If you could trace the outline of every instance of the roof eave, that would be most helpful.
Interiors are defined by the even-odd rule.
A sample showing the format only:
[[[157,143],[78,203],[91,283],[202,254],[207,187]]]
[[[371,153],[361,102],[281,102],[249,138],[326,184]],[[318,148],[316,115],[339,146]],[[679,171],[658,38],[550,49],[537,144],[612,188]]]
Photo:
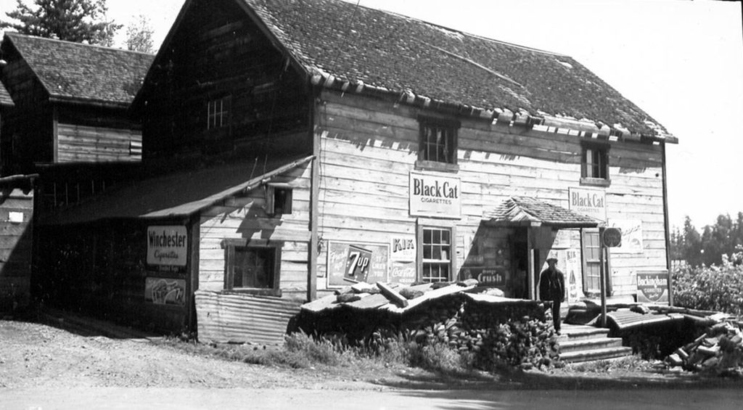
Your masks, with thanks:
[[[77,105],[86,105],[107,108],[123,109],[125,110],[129,108],[132,102],[119,102],[85,98],[57,95],[50,95],[49,101],[53,103],[61,103]]]

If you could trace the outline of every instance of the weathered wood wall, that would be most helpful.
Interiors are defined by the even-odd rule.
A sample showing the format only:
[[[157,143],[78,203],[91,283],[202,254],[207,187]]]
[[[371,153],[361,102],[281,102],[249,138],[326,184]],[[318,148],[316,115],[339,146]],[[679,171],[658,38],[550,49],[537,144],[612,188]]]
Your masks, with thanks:
[[[57,123],[57,155],[56,162],[61,163],[92,162],[137,162],[142,160],[142,142],[141,131],[130,129],[120,129],[84,126],[82,125]]]
[[[43,85],[17,51],[10,43],[4,41],[2,50],[3,58],[8,63],[0,72],[3,83],[13,99],[15,106],[4,111],[2,128],[0,132],[3,164],[9,171],[17,173],[24,173],[29,170],[34,162],[51,162],[53,158],[52,146],[53,114],[52,106],[48,102],[48,94]]]
[[[419,128],[417,117],[422,110],[393,102],[359,97],[349,93],[344,95],[325,90],[316,117],[316,133],[322,136],[320,212],[320,236],[325,240],[389,243],[390,233],[415,235],[416,218],[409,215],[409,175],[417,159]],[[581,187],[581,136],[490,124],[488,120],[460,119],[458,161],[459,171],[456,175],[462,179],[462,217],[457,221],[456,266],[461,267],[468,251],[462,239],[476,234],[484,209],[497,205],[509,196],[529,196],[568,208],[568,191],[570,187]],[[644,249],[642,254],[615,255],[612,259],[612,279],[614,295],[635,293],[635,270],[665,267],[665,252],[662,183],[662,163],[660,146],[644,143],[623,141],[610,143],[611,184],[606,190],[608,219],[638,219],[642,221]],[[327,254],[323,253],[318,259],[320,274],[325,274]]]
[[[218,154],[246,148],[252,152],[311,152],[311,138],[309,132],[297,135],[296,130],[307,130],[309,121],[309,101],[307,85],[258,29],[245,18],[245,14],[235,2],[215,2],[196,0],[191,5],[171,43],[172,47],[163,51],[151,69],[150,76],[143,89],[147,115],[143,115],[145,158],[157,157],[188,153]],[[230,97],[229,126],[207,129],[207,102],[223,97]]]
[[[21,189],[15,188],[0,193],[0,311],[8,311],[24,306],[29,302],[31,273],[33,230],[32,220],[33,218],[34,204],[33,190],[25,193]],[[10,222],[10,212],[20,213],[23,221],[17,222]]]
[[[307,164],[293,169],[275,178],[271,182],[288,184],[293,190],[292,214],[273,217],[267,215],[265,210],[266,202],[264,186],[254,189],[243,196],[230,199],[220,206],[210,208],[202,213],[200,230],[201,234],[199,253],[199,286],[200,290],[219,291],[224,289],[225,261],[225,251],[221,243],[226,239],[245,239],[254,244],[282,243],[281,252],[280,288],[283,298],[294,299],[306,299],[308,260],[310,189],[310,166]]]

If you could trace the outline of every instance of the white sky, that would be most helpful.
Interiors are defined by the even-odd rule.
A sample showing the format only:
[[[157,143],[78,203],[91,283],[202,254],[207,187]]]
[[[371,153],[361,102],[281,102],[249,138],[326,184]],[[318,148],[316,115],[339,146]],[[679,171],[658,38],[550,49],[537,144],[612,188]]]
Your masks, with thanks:
[[[669,206],[672,226],[682,226],[684,215],[689,215],[697,228],[714,223],[718,214],[743,212],[743,142],[743,131],[738,123],[743,115],[743,27],[739,2],[663,0],[361,0],[361,5],[392,11],[470,33],[572,56],[643,109],[680,139],[680,144],[668,146]],[[107,0],[110,18],[127,25],[138,14],[148,15],[155,29],[155,43],[158,48],[185,0]],[[15,0],[0,0],[0,18],[15,7]]]

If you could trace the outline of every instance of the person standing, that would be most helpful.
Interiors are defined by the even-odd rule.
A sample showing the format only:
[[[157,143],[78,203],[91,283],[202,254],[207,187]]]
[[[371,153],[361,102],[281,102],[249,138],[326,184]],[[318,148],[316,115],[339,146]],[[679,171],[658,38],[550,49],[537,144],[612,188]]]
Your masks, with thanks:
[[[553,257],[547,258],[548,267],[540,275],[540,282],[539,286],[540,294],[540,300],[545,301],[552,301],[552,311],[554,327],[557,333],[560,334],[561,325],[560,312],[560,304],[564,301],[565,295],[564,274],[556,267],[557,263],[557,259]]]

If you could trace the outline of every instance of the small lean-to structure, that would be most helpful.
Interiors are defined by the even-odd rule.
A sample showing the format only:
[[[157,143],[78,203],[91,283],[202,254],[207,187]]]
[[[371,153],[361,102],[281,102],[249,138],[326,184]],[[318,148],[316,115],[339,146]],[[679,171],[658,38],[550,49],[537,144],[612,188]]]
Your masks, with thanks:
[[[151,231],[184,232],[190,240],[184,250],[186,268],[172,268],[168,258],[137,264],[120,279],[129,284],[125,300],[145,306],[146,321],[169,308],[148,300],[147,283],[159,278],[184,284],[184,302],[177,308],[183,323],[214,340],[279,341],[288,321],[286,313],[352,282],[412,284],[477,279],[513,298],[537,299],[539,274],[548,256],[555,256],[566,277],[568,304],[598,295],[601,269],[599,227],[622,227],[622,246],[611,251],[604,264],[609,299],[633,300],[641,294],[662,300],[647,284],[668,283],[665,146],[677,142],[661,125],[578,62],[568,56],[497,41],[402,16],[336,0],[187,0],[153,63],[132,106],[132,114],[143,123],[143,175],[123,194],[106,196],[108,207],[70,209],[51,222],[64,229],[74,224],[120,224],[117,235],[134,237],[130,259],[142,261],[158,247],[146,240]],[[203,173],[233,165],[237,174],[214,174],[213,183],[226,187],[217,193],[183,178],[150,191],[139,188],[171,176]],[[170,202],[186,191],[206,207]],[[117,247],[116,237],[102,227],[97,234]],[[127,213],[139,201],[147,201],[151,207]]]

